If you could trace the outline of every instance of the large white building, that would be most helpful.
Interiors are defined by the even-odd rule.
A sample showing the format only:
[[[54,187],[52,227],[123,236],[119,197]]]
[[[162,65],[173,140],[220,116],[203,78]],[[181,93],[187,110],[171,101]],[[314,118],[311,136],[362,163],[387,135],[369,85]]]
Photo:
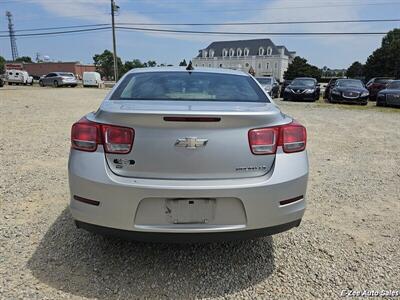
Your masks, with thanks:
[[[199,50],[199,55],[192,60],[193,67],[205,67],[222,68],[239,69],[247,72],[252,68],[257,76],[273,76],[279,80],[283,80],[283,75],[295,56],[296,52],[290,51],[284,46],[277,46],[269,39],[255,39],[251,40],[219,41],[211,43],[207,48]]]

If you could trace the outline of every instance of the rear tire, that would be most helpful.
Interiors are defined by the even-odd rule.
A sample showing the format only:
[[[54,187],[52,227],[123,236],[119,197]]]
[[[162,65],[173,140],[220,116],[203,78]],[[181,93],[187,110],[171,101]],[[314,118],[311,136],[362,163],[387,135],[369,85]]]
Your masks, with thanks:
[[[55,88],[59,87],[58,81],[56,79],[53,83],[53,85]]]
[[[44,87],[44,85],[42,81],[39,81],[39,85],[42,87]]]
[[[383,102],[377,101],[376,104],[376,106],[383,107],[387,105]]]

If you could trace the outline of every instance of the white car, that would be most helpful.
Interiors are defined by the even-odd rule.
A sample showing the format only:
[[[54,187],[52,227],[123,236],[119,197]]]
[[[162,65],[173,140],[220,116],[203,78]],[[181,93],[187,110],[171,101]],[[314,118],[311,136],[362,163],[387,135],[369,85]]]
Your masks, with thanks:
[[[70,209],[77,226],[92,231],[141,240],[175,242],[232,240],[274,234],[298,226],[304,213],[308,175],[308,161],[306,149],[306,129],[291,117],[283,114],[253,77],[241,71],[205,68],[201,69],[167,68],[144,68],[131,70],[121,79],[107,96],[97,111],[88,114],[72,126],[69,165],[69,182],[71,197]]]

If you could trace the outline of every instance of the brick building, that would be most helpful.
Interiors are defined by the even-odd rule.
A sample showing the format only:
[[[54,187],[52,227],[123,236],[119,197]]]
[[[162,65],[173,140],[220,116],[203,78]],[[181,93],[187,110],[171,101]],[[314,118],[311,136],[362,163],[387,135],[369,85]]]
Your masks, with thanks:
[[[6,69],[22,69],[28,71],[29,75],[36,76],[40,76],[45,75],[51,72],[70,72],[81,78],[84,71],[85,72],[91,72],[96,71],[95,65],[86,64],[82,64],[78,62],[51,62],[29,63],[17,63],[6,63]]]

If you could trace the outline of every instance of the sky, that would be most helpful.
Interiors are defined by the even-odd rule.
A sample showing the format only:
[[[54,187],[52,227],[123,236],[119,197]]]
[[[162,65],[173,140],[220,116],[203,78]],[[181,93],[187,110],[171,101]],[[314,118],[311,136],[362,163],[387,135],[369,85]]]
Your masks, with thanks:
[[[139,59],[143,61],[155,60],[159,63],[172,64],[176,65],[183,59],[189,60],[198,54],[198,50],[207,47],[212,41],[263,38],[269,38],[276,44],[285,46],[318,67],[346,68],[354,61],[364,62],[373,51],[380,46],[382,35],[353,36],[269,36],[268,32],[381,32],[386,32],[394,28],[400,28],[400,21],[389,23],[363,23],[319,24],[228,26],[217,25],[196,27],[191,26],[141,25],[146,28],[215,31],[254,32],[267,33],[260,36],[238,35],[199,35],[129,31],[117,31],[117,54],[124,60]],[[215,23],[238,22],[264,22],[369,19],[400,19],[400,0],[115,0],[120,8],[115,22],[164,23]],[[110,0],[0,0],[0,35],[7,34],[7,19],[4,12],[12,11],[15,30],[49,27],[110,23]],[[93,55],[112,48],[112,38],[111,31],[78,33],[66,35],[39,37],[17,37],[17,43],[19,56],[30,56],[34,58],[38,52],[42,57],[47,56],[53,61],[78,61],[91,64]],[[10,42],[8,38],[0,38],[0,55],[11,60]]]

